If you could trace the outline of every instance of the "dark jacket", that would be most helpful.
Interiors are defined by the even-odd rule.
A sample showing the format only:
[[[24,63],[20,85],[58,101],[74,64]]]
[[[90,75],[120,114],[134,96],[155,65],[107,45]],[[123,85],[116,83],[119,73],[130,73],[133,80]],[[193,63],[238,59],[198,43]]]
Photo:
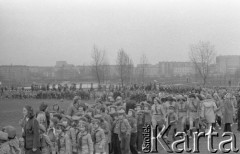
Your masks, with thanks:
[[[40,140],[39,129],[39,125],[38,121],[34,118],[30,118],[32,119],[29,119],[26,123],[24,127],[24,131],[23,136],[25,142],[24,146],[25,144],[25,149],[29,150],[34,148],[39,149],[40,147]]]

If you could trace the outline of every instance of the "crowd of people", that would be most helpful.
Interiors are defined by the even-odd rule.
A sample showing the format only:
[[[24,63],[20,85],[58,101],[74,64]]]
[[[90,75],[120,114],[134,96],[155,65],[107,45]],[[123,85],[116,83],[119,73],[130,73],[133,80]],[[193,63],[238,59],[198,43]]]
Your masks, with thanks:
[[[40,104],[39,111],[34,112],[32,106],[25,106],[23,109],[23,118],[19,123],[22,128],[22,137],[17,137],[15,128],[11,126],[4,127],[0,133],[0,154],[19,153],[30,154],[34,153],[53,154],[57,153],[60,154],[129,154],[141,154],[144,140],[143,133],[143,127],[147,125],[151,126],[153,131],[160,131],[167,126],[171,125],[170,129],[164,137],[167,143],[171,143],[176,139],[174,134],[178,131],[186,132],[191,139],[193,132],[200,131],[208,132],[210,128],[217,130],[223,129],[224,132],[231,132],[233,124],[238,122],[238,131],[240,131],[240,123],[238,120],[240,117],[240,92],[237,90],[222,88],[178,88],[169,87],[165,88],[160,87],[157,89],[151,90],[141,89],[139,90],[131,89],[127,92],[123,91],[104,93],[104,95],[96,98],[94,103],[85,104],[79,96],[75,96],[71,105],[66,110],[62,109],[56,104],[52,106],[48,106],[47,102]]]
[[[189,86],[183,85],[179,86],[173,85],[161,85],[157,83],[153,82],[155,83],[151,83],[139,85],[135,84],[131,84],[127,86],[113,85],[103,86],[99,85],[97,89],[92,87],[88,88],[82,88],[81,85],[78,89],[75,84],[73,84],[69,86],[67,85],[61,86],[61,84],[55,85],[50,88],[49,84],[45,85],[33,85],[30,87],[0,87],[0,98],[5,99],[30,99],[28,98],[37,99],[63,99],[72,100],[75,96],[79,96],[83,100],[96,99],[97,96],[99,91],[102,92],[106,93],[108,91],[114,92],[118,92],[120,91],[124,93],[135,93],[141,91],[148,91],[146,92],[153,91],[162,91],[170,93],[184,93],[193,90],[200,90]]]

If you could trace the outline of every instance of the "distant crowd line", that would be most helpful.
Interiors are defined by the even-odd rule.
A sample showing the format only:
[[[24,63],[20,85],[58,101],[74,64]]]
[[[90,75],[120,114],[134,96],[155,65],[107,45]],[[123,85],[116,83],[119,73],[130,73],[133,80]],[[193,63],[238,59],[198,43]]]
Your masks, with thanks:
[[[33,85],[30,87],[23,87],[19,88],[9,87],[0,87],[0,98],[13,99],[26,99],[30,98],[37,99],[66,99],[71,100],[75,97],[73,96],[78,96],[83,100],[87,100],[94,99],[94,100],[100,95],[111,93],[118,92],[122,93],[127,96],[128,98],[130,93],[145,93],[150,91],[154,92],[161,91],[159,92],[180,93],[185,93],[188,91],[193,91],[195,92],[201,90],[198,88],[187,86],[181,86],[163,85],[155,84],[149,83],[151,84],[143,85],[134,84],[127,86],[116,85],[104,86],[100,86],[97,88],[90,87],[89,89],[77,88],[75,84],[74,84],[70,86],[65,85],[63,86],[59,85],[55,85],[50,87],[49,85],[41,86]]]

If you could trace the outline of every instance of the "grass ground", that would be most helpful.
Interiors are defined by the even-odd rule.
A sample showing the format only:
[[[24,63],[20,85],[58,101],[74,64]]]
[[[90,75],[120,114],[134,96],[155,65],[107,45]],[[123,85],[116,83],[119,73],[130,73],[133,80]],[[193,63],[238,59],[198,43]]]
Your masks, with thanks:
[[[58,100],[44,100],[28,99],[24,100],[14,99],[10,100],[6,99],[0,99],[0,130],[3,126],[10,125],[11,125],[17,128],[17,134],[20,136],[21,129],[18,123],[18,122],[22,117],[22,110],[24,106],[28,104],[29,105],[33,106],[34,110],[37,111],[39,106],[41,102],[45,102],[49,104],[49,106],[51,106],[57,102],[62,110],[63,108],[66,112],[67,107],[71,104],[71,101],[65,100],[62,103]],[[200,143],[199,147],[200,151],[201,154],[206,154],[211,153],[208,151],[207,144],[207,138],[200,138]],[[229,137],[224,137],[226,138],[221,137],[222,133],[222,130],[218,130],[219,134],[219,137],[214,137],[213,140],[213,147],[217,149],[220,142],[224,140],[229,139]],[[233,125],[233,131],[236,136],[236,140],[237,140],[236,144],[237,148],[240,148],[240,135],[238,131],[236,129],[236,125]],[[162,147],[158,143],[158,153],[161,154],[166,154],[169,152],[164,151]],[[192,147],[193,141],[194,140],[190,139],[190,147]],[[91,103],[94,101],[89,101],[85,103]],[[231,145],[227,145],[228,148]],[[218,152],[216,153],[220,153],[222,152]],[[229,152],[232,153],[234,152]]]

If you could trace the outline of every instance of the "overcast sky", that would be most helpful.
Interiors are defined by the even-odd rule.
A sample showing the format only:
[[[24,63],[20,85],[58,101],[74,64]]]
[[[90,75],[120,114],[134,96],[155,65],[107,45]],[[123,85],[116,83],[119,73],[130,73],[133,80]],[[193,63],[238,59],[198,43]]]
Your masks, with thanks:
[[[118,50],[122,48],[131,56],[135,64],[139,63],[141,55],[145,53],[150,63],[155,64],[160,61],[188,61],[189,45],[198,42],[199,40],[208,41],[214,44],[218,55],[231,55],[240,54],[240,0],[93,0],[0,0],[0,65],[27,65],[50,66],[55,65],[55,61],[64,60],[71,64],[77,65],[90,64],[91,60],[91,54],[94,43],[99,48],[106,50],[107,59],[111,64],[115,64]]]

